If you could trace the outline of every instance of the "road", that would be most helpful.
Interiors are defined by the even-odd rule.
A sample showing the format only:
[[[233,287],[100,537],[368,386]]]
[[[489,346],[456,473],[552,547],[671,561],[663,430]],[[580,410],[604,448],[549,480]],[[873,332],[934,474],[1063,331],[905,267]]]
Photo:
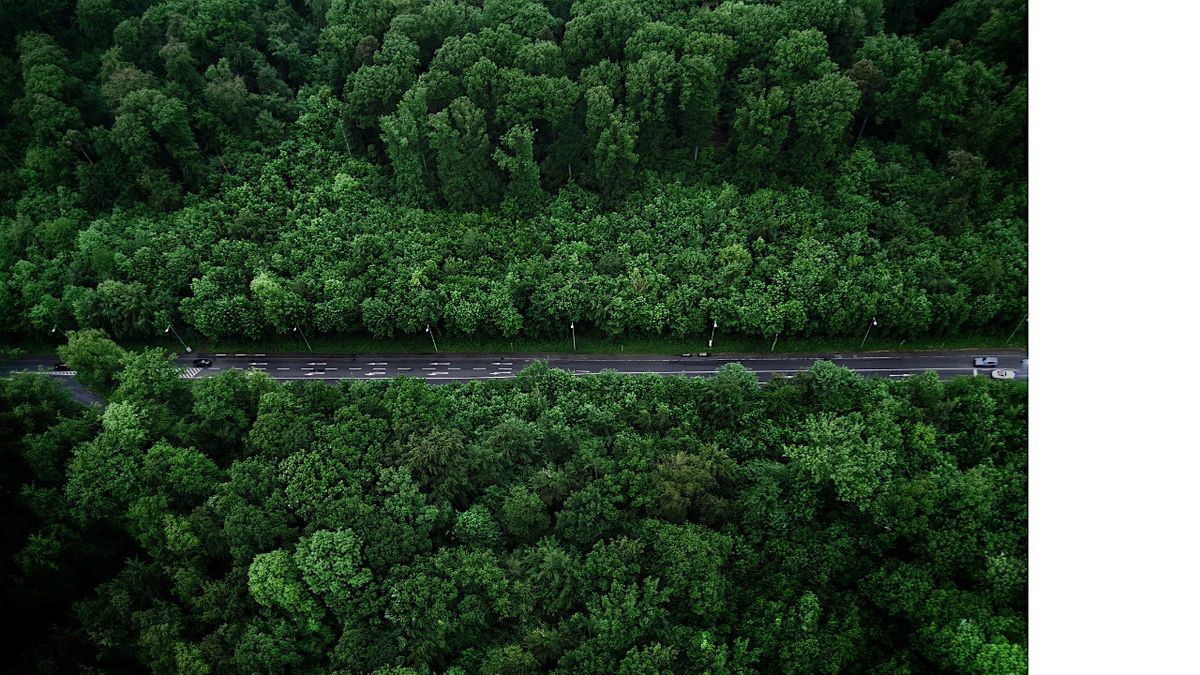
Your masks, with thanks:
[[[827,360],[867,376],[902,378],[932,370],[943,378],[958,376],[990,376],[991,368],[973,368],[972,357],[982,355],[997,356],[1000,367],[1015,370],[1018,379],[1028,379],[1028,356],[1023,349],[921,352],[876,352],[821,354],[722,354],[710,356],[534,353],[512,354],[437,353],[316,354],[312,353],[193,353],[177,360],[184,378],[212,377],[228,370],[260,370],[276,380],[313,380],[378,379],[404,375],[436,383],[510,378],[535,361],[545,361],[551,366],[583,377],[610,370],[625,374],[645,374],[710,376],[726,363],[741,363],[765,382],[776,376],[786,377],[810,368],[817,360]],[[48,370],[55,375],[70,377],[69,373],[53,371],[54,357],[23,357],[4,364],[0,371]],[[210,358],[213,366],[202,368],[193,366],[193,359]]]

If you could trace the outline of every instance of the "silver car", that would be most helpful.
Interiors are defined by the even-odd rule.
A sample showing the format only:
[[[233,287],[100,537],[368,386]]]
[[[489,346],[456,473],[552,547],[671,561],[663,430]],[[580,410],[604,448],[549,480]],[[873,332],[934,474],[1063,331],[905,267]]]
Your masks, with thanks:
[[[974,367],[996,367],[998,364],[998,358],[993,356],[982,356],[974,358]]]
[[[991,372],[991,379],[1010,380],[1015,378],[1015,373],[1013,370],[1005,369],[996,369]]]

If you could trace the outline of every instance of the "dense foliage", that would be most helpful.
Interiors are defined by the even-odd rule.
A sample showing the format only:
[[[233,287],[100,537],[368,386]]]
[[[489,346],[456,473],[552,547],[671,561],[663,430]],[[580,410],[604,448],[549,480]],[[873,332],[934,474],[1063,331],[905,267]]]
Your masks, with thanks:
[[[3,448],[4,545],[5,635],[18,640],[5,660],[20,672],[121,671],[187,672],[570,673],[928,672],[1018,673],[1026,670],[1026,390],[1023,384],[968,377],[942,383],[931,374],[895,381],[865,379],[824,362],[800,376],[759,387],[749,371],[729,365],[711,380],[606,374],[581,378],[535,365],[510,380],[433,387],[416,380],[280,384],[259,373],[228,371],[207,380],[181,380],[160,351],[120,354],[115,374],[98,337],[69,355],[81,370],[113,387],[107,409],[80,409],[42,376],[0,380],[0,442]]]
[[[976,332],[1011,326],[1025,314],[1025,201],[1026,73],[1024,0],[797,0],[701,3],[652,0],[478,0],[474,2],[389,0],[9,0],[0,4],[0,315],[5,331],[45,336],[52,328],[97,327],[120,337],[158,335],[169,322],[214,337],[263,337],[300,326],[316,333],[367,332],[379,336],[423,330],[427,322],[459,334],[561,334],[570,320],[609,334],[695,333],[711,320],[747,334],[842,335],[857,333],[876,315],[881,333],[903,336]]]

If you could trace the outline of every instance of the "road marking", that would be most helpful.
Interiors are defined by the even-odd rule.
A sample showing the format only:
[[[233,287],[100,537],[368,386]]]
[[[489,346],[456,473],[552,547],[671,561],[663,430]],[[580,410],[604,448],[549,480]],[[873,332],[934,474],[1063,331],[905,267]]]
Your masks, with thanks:
[[[397,370],[400,371],[410,371],[413,370],[409,367],[398,367]]]
[[[462,370],[462,368],[458,367],[451,367],[447,370],[453,371]]]
[[[360,371],[363,369],[360,367],[349,367],[349,370],[352,371]]]
[[[311,371],[314,369],[311,367],[301,367],[301,370],[304,371]]]
[[[225,357],[228,355],[225,353],[218,353],[214,355],[217,357]]]
[[[279,371],[287,371],[291,369],[288,367],[277,367],[276,370]]]
[[[306,365],[315,366],[322,366],[327,365],[326,362],[310,362]]]
[[[368,365],[370,366],[374,366],[378,365],[385,366],[389,364],[386,362],[369,362]]]
[[[428,375],[433,376],[442,376],[449,375],[449,372],[443,371],[439,372],[433,372]]]
[[[430,362],[430,365],[436,366],[443,365],[449,365],[449,362]]]
[[[255,357],[264,357],[267,355],[264,353],[257,353],[256,352]]]
[[[336,371],[339,369],[336,367],[332,367],[323,369],[325,371]]]
[[[475,371],[484,371],[487,369],[484,367],[473,367],[472,370]]]
[[[235,356],[238,357],[244,357],[247,355],[244,353],[236,353]]]

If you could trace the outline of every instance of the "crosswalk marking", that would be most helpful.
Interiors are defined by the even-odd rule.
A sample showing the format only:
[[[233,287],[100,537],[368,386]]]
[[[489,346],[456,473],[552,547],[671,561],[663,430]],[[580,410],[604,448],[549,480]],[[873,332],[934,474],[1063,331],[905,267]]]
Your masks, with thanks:
[[[190,367],[184,370],[183,377],[186,378],[195,378],[198,373],[204,369],[197,367]]]

